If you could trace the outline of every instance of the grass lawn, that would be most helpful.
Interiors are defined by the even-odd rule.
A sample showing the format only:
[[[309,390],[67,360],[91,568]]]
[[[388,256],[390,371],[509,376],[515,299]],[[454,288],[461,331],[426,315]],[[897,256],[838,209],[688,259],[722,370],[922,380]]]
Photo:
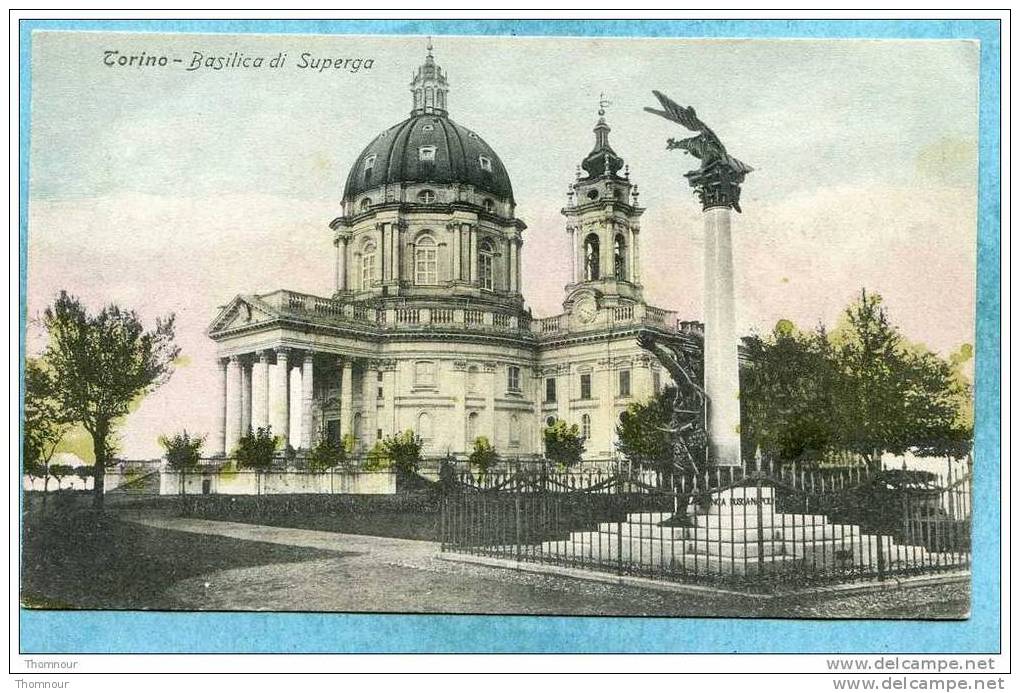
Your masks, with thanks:
[[[115,609],[165,609],[180,608],[162,595],[173,583],[219,570],[298,562],[338,556],[335,552],[211,536],[162,531],[120,521],[112,514],[97,516],[87,511],[57,512],[43,516],[34,512],[24,518],[22,580],[22,605],[28,608]]]

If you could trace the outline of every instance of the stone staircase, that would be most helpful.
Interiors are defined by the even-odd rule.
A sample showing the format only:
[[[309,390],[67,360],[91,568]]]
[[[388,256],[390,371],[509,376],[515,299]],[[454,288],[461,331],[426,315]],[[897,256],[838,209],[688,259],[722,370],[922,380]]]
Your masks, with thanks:
[[[567,540],[545,542],[541,546],[542,553],[595,564],[623,562],[637,569],[650,568],[692,572],[709,576],[747,576],[799,571],[833,572],[850,570],[878,572],[880,554],[886,571],[933,562],[925,547],[895,544],[892,537],[867,534],[857,525],[833,523],[824,515],[785,513],[775,512],[773,488],[764,486],[732,488],[714,493],[706,507],[688,509],[689,526],[669,526],[672,513],[631,513],[624,522],[601,523],[595,531],[573,532]]]

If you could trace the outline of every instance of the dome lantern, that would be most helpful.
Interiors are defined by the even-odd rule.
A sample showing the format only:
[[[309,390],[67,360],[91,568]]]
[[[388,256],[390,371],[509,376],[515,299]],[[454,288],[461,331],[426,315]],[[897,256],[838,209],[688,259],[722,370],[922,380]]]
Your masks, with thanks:
[[[425,61],[413,76],[410,86],[412,97],[412,116],[431,114],[445,116],[447,112],[447,96],[449,89],[445,73],[435,62],[431,37],[428,37],[427,54]]]

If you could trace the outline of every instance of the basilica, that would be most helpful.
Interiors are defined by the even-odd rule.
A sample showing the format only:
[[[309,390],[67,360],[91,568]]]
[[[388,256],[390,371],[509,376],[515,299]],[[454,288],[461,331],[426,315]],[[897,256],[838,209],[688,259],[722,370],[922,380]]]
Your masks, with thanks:
[[[635,340],[642,329],[697,344],[698,325],[678,322],[674,313],[646,303],[642,292],[640,249],[642,207],[624,162],[610,145],[610,128],[600,110],[592,149],[582,160],[564,208],[564,258],[572,268],[559,315],[533,317],[522,292],[521,250],[528,230],[516,207],[512,184],[501,159],[477,132],[454,121],[448,114],[449,84],[430,49],[411,83],[411,115],[375,137],[351,163],[336,218],[328,223],[335,252],[335,286],[327,295],[307,295],[283,289],[256,295],[239,295],[224,306],[207,331],[217,345],[219,427],[210,438],[215,454],[230,453],[244,431],[268,425],[295,449],[307,450],[325,435],[336,440],[351,434],[360,453],[386,436],[409,429],[422,436],[426,457],[466,457],[478,437],[485,436],[504,459],[529,459],[543,455],[542,428],[559,419],[578,426],[585,439],[585,462],[601,465],[613,459],[617,417],[632,403],[649,399],[670,377]]]

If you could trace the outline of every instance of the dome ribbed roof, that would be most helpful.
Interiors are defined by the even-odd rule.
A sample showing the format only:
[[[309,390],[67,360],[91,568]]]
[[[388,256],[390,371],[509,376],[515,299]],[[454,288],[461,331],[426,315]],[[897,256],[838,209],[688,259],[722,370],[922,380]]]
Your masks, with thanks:
[[[412,182],[426,182],[438,184],[470,184],[503,200],[514,202],[510,179],[502,162],[490,146],[476,134],[451,120],[443,112],[435,113],[417,113],[379,135],[358,156],[348,176],[343,195],[344,201],[352,201],[365,192],[384,184]],[[434,148],[431,161],[423,160],[421,153],[422,148]]]

